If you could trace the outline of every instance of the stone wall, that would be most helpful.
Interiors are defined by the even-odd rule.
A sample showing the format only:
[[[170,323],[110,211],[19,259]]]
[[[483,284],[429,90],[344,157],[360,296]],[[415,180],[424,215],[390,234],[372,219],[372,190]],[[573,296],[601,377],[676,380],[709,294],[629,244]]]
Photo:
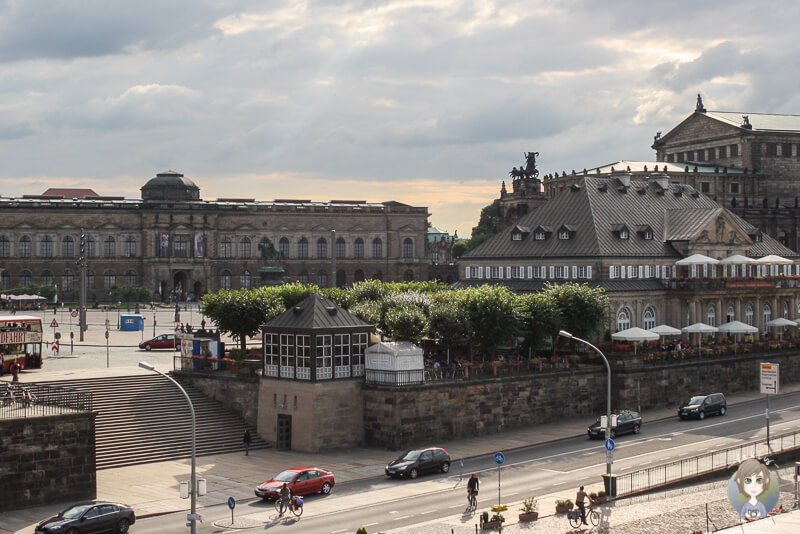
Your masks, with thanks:
[[[595,370],[569,371],[410,387],[365,386],[364,391],[364,438],[367,445],[398,449],[462,437],[491,434],[519,427],[567,420],[572,417],[597,415],[605,411],[606,403],[607,373],[599,367]],[[612,369],[612,408],[637,409],[641,395],[641,409],[676,407],[690,395],[719,391],[728,394],[759,389],[759,363],[764,362],[779,363],[782,384],[800,382],[800,353],[776,356],[768,353],[743,355],[735,358],[705,359],[698,362],[682,362],[644,368]]]
[[[219,402],[226,408],[237,414],[248,423],[256,425],[258,417],[258,406],[259,386],[257,377],[229,376],[218,374],[199,374],[187,372],[173,372],[173,375],[181,381],[189,384],[205,393],[210,398]]]
[[[364,440],[364,400],[362,394],[363,379],[344,379],[313,382],[267,378],[262,378],[260,382],[258,420],[258,431],[261,436],[272,443],[277,443],[277,424],[278,414],[292,416],[291,432],[292,436],[291,449],[304,452],[318,452],[327,450],[361,446]]]
[[[0,511],[11,510],[44,504],[92,499],[96,498],[95,413],[76,414],[18,419],[0,419],[0,504]]]

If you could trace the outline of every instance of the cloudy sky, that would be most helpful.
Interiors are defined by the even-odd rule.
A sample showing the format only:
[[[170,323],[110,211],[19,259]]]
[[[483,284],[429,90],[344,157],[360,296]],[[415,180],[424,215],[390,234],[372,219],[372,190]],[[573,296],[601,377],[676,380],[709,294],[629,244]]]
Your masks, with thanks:
[[[482,207],[498,196],[500,183],[512,167],[523,163],[523,152],[536,150],[541,174],[589,168],[621,159],[652,159],[651,142],[656,131],[667,131],[693,111],[698,91],[709,110],[800,114],[800,82],[796,21],[800,20],[800,1],[711,1],[317,0],[135,0],[0,0],[0,195],[39,194],[49,187],[90,187],[100,194],[139,198],[139,188],[159,171],[173,169],[196,181],[205,200],[218,197],[392,200],[429,207],[433,225],[468,238]]]

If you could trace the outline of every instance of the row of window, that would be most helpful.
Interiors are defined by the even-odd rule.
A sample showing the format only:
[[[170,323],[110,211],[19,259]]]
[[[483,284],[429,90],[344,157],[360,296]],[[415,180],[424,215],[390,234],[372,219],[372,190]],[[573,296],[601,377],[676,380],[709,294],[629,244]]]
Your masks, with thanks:
[[[580,279],[592,279],[592,266],[569,266],[561,265],[539,266],[530,266],[521,266],[467,266],[465,273],[465,278],[470,279]]]
[[[729,192],[732,194],[740,194],[740,184],[737,182],[729,182]],[[711,182],[700,182],[700,191],[703,193],[711,193]]]
[[[362,374],[365,361],[365,352],[368,345],[368,335],[364,333],[344,334],[321,334],[315,336],[315,351],[313,356],[311,350],[311,335],[266,333],[264,337],[265,349],[265,375],[289,378],[311,379],[312,355],[317,379],[339,378],[351,376],[351,367],[354,375]]]
[[[78,274],[66,269],[60,279],[56,277],[49,271],[45,270],[38,277],[37,283],[43,286],[49,286],[58,285],[59,289],[66,291],[70,291],[77,288],[78,278]],[[103,287],[107,291],[114,285],[118,283],[118,278],[116,274],[113,270],[107,270],[102,274],[103,282]],[[30,271],[25,270],[20,273],[18,283],[13,287],[29,287],[34,280]],[[132,270],[128,270],[121,279],[123,285],[137,286],[139,280],[136,272]],[[3,271],[0,275],[0,286],[4,289],[10,289],[12,286],[12,281],[8,271]],[[87,287],[92,289],[95,288],[95,281],[96,277],[95,273],[91,271],[87,273]]]
[[[707,161],[711,161],[728,158],[738,157],[739,153],[739,145],[736,144],[721,146],[704,149],[681,152],[666,155],[666,162],[679,163],[687,161],[694,161],[698,162]]]
[[[46,235],[38,238],[38,257],[45,258],[52,258],[58,255],[55,247],[55,243],[51,236]],[[33,239],[26,235],[20,238],[16,245],[16,257],[25,258],[33,257],[34,247]],[[67,258],[76,257],[76,239],[71,236],[64,236],[61,241],[60,257]],[[103,257],[108,258],[117,257],[117,241],[113,236],[108,236],[102,240]],[[137,240],[132,237],[126,237],[122,243],[122,257],[137,257]],[[12,242],[5,236],[0,234],[0,258],[8,258],[12,256]],[[86,256],[90,258],[97,257],[97,242],[93,236],[86,236]]]
[[[295,245],[294,256],[292,254],[290,240],[283,236],[278,242],[278,251],[284,259],[293,257],[304,259],[310,257],[310,241],[305,237],[300,238]],[[231,237],[225,236],[220,240],[220,258],[233,258],[234,242]],[[249,258],[252,253],[251,240],[245,237],[238,241],[238,257]],[[365,258],[365,241],[360,237],[353,240],[352,251],[352,258]],[[328,241],[325,237],[316,240],[316,258],[329,258]],[[336,258],[348,258],[346,240],[340,237],[336,239],[334,251]],[[414,239],[406,237],[402,242],[402,257],[407,258],[414,258]],[[384,255],[382,239],[376,237],[371,242],[371,252],[372,258],[382,258]],[[260,243],[267,247],[268,241],[264,237]]]
[[[365,281],[366,277],[363,270],[358,269],[354,272],[352,280],[348,280],[346,272],[343,270],[336,271],[336,278],[335,282],[337,287],[343,287],[350,283],[355,283]],[[234,278],[230,271],[224,270],[219,277],[220,289],[224,289],[229,290],[233,288],[232,283]],[[316,278],[313,282],[321,288],[329,287],[329,276],[326,270],[321,270],[316,274]],[[241,289],[251,289],[253,282],[251,273],[246,269],[240,276],[239,280]],[[312,278],[304,269],[297,277],[297,281],[303,284],[308,284],[312,283]],[[410,269],[406,269],[403,274],[403,280],[409,282],[414,281],[414,272]],[[370,279],[375,280],[383,280],[383,274],[381,270],[377,270],[371,274]]]
[[[621,331],[631,328],[632,324],[631,320],[632,314],[628,308],[623,308],[617,312],[616,321],[616,331]],[[644,311],[642,317],[642,327],[647,330],[655,327],[657,323],[655,310],[651,307],[647,307]],[[762,321],[761,326],[763,333],[768,330],[767,323],[772,320],[772,307],[769,303],[765,303],[762,307]],[[755,309],[753,303],[747,303],[743,310],[743,322],[751,326],[754,325]],[[704,320],[706,324],[717,327],[717,306],[712,304],[708,306]],[[735,305],[729,304],[726,310],[725,318],[725,322],[730,322],[736,320]],[[785,301],[783,304],[783,317],[789,319],[789,306]],[[800,316],[800,303],[797,312]]]

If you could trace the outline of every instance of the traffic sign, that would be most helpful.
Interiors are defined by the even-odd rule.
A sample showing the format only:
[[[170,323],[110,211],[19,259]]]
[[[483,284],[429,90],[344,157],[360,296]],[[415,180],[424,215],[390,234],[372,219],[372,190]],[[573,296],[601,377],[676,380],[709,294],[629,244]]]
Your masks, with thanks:
[[[498,452],[494,454],[495,462],[499,465],[500,465],[504,462],[505,458],[503,453],[502,452]]]
[[[51,329],[52,328],[56,328],[60,326],[59,325],[56,319],[54,318],[53,318],[50,324]]]
[[[464,466],[464,462],[462,457],[460,460],[460,467],[463,468]]]
[[[606,463],[608,464],[612,464],[613,462],[613,450],[607,450],[607,456]]]
[[[779,364],[762,362],[760,365],[760,392],[763,394],[777,394],[779,387]]]
[[[615,448],[615,443],[612,439],[609,439],[605,440],[605,447],[609,452],[614,450]]]
[[[75,318],[78,317],[78,312],[77,310],[73,310],[71,313],[71,317]]]
[[[235,501],[234,497],[230,496],[227,502],[229,509],[233,510],[235,507]]]

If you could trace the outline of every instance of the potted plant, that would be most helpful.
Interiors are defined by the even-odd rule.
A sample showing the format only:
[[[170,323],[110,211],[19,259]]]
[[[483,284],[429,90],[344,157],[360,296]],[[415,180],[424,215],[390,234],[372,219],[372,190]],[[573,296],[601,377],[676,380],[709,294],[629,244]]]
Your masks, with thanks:
[[[601,504],[606,502],[608,498],[606,492],[602,490],[596,493],[590,493],[589,496],[591,501],[596,504]]]
[[[504,516],[498,512],[495,512],[488,521],[484,521],[482,524],[482,530],[488,530],[496,528],[501,528],[502,524],[505,520]],[[497,508],[495,506],[491,508]]]
[[[565,513],[573,508],[574,504],[570,499],[560,499],[555,501],[555,505],[556,509],[556,513]]]
[[[538,504],[536,499],[533,497],[531,497],[522,501],[522,513],[519,514],[519,522],[528,521],[533,521],[538,519],[538,513],[537,508]]]

